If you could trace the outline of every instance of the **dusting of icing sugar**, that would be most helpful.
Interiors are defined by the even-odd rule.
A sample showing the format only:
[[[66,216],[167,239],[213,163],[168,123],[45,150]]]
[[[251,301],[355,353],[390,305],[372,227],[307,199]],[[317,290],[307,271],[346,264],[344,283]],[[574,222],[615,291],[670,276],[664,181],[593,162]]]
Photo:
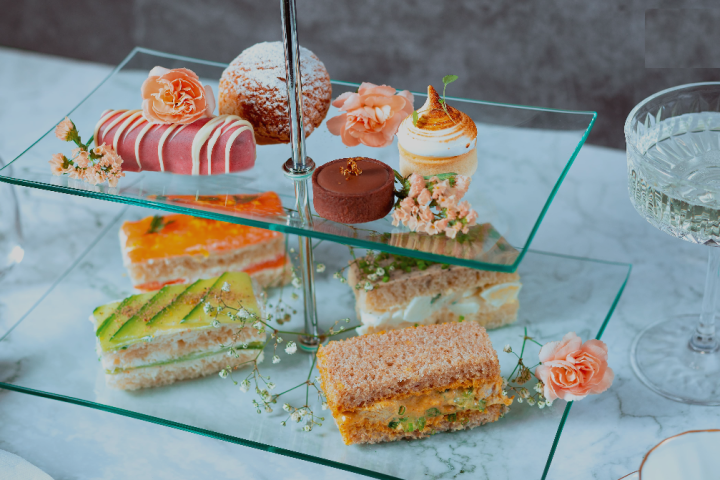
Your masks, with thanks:
[[[284,48],[282,42],[264,42],[252,46],[242,52],[223,72],[220,85],[220,113],[240,114],[256,126],[256,134],[266,133],[257,131],[267,129],[270,136],[282,136],[289,135],[289,126],[287,120],[287,95]],[[306,136],[321,122],[327,112],[331,95],[331,87],[328,74],[323,63],[309,50],[300,46],[300,66],[303,90],[303,117]],[[241,113],[235,104],[236,99],[241,100],[248,107]]]

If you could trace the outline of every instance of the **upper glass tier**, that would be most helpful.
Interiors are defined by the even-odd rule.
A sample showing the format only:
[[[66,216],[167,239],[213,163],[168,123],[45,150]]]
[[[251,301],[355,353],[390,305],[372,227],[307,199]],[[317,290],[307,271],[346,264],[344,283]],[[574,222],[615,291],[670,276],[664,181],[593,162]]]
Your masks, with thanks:
[[[565,175],[586,139],[596,117],[595,112],[575,112],[500,104],[448,97],[448,102],[471,117],[477,125],[478,135],[477,147],[479,164],[466,197],[479,215],[478,224],[470,233],[451,240],[443,236],[411,233],[404,227],[393,227],[389,217],[361,225],[343,225],[316,216],[312,227],[299,226],[296,220],[293,184],[283,173],[281,166],[291,156],[290,145],[258,146],[256,164],[251,170],[239,173],[210,176],[194,176],[155,172],[127,172],[117,187],[94,186],[66,177],[52,176],[48,162],[55,152],[69,153],[71,145],[61,142],[49,131],[12,162],[14,171],[0,170],[0,181],[254,226],[435,261],[491,270],[514,272],[520,263]],[[111,109],[135,109],[141,106],[140,88],[150,69],[157,65],[169,68],[188,68],[196,72],[205,84],[211,84],[217,99],[219,79],[226,65],[136,48],[102,83],[68,114],[87,141],[104,110]],[[318,166],[338,158],[364,156],[378,159],[398,170],[399,160],[397,141],[385,148],[347,147],[328,131],[324,121],[307,139],[307,151]],[[228,208],[234,195],[259,193],[273,190],[280,195],[285,211],[284,215],[268,217]],[[346,91],[355,91],[358,84],[333,81],[333,98]],[[173,196],[212,197],[214,202],[180,202]],[[426,94],[415,93],[415,107],[419,108],[425,101]],[[427,78],[428,83],[440,84],[441,73],[435,78]],[[337,108],[331,107],[326,120],[338,114]]]

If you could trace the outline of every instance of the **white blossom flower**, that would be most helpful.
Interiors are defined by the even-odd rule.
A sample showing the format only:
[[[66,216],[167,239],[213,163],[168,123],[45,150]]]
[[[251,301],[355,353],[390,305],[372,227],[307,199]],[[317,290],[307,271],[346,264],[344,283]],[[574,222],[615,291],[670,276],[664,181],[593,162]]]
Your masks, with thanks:
[[[300,288],[302,285],[302,280],[298,277],[294,277],[292,280],[292,284],[294,288]]]
[[[281,421],[283,422],[280,422],[281,426],[284,426],[282,427],[286,426],[286,422],[285,421]]]
[[[335,279],[339,279],[343,278],[341,273],[342,272],[338,271],[334,273],[333,276]]]
[[[551,400],[546,400],[545,403],[547,407],[551,407],[553,403],[553,401]]]
[[[292,420],[296,422],[300,422],[301,418],[301,415],[297,412],[299,411],[296,411],[292,413],[290,417],[291,419]]]
[[[227,369],[223,369],[219,372],[219,376],[222,378],[226,378],[228,376],[228,372]]]
[[[205,314],[210,314],[210,313],[212,310],[212,305],[208,302],[206,302],[203,307],[203,310]]]
[[[253,327],[258,330],[262,330],[263,328],[263,324],[259,321],[258,321],[253,324]]]
[[[543,401],[539,401],[538,403],[538,407],[541,409],[543,409],[546,405],[547,404]]]
[[[282,337],[277,336],[279,337],[277,337],[277,342],[280,343],[284,342],[283,341]]]
[[[534,387],[534,390],[539,393],[542,393],[544,388],[544,384],[542,382],[538,382]]]
[[[303,431],[308,432],[312,430],[312,428],[311,424],[308,424],[303,427]]]
[[[326,410],[328,409],[328,405],[327,402],[323,402],[322,405],[322,410]]]
[[[512,351],[512,347],[508,344],[506,344],[503,349],[504,352],[507,353],[511,353]]]
[[[375,281],[379,278],[378,277],[377,275],[373,273],[374,274],[370,274],[366,277],[371,281]]]
[[[286,403],[283,406],[283,410],[287,412],[290,412],[292,410],[292,406],[290,404]]]
[[[267,389],[270,390],[274,390],[272,389],[276,388],[276,384],[272,382],[269,382],[267,385]]]
[[[319,384],[321,384],[321,380],[322,381],[320,376],[315,376],[315,381]]]
[[[528,388],[521,388],[518,392],[522,398],[526,398],[530,397],[530,393],[527,389]]]
[[[517,403],[521,403],[519,404],[523,403],[523,401],[522,397],[519,397],[516,399]]]
[[[385,275],[385,271],[384,268],[380,267],[379,266],[376,270],[375,274],[379,276],[383,276]]]
[[[296,343],[292,341],[289,341],[286,346],[285,349],[286,353],[291,355],[295,353],[296,353],[297,349]]]
[[[221,288],[222,291],[225,292],[230,292],[231,288],[230,284],[228,282],[224,282]]]
[[[374,287],[373,286],[369,281],[367,281],[364,286],[364,288],[366,291],[370,291],[373,290]]]
[[[527,397],[527,403],[532,406],[535,404],[535,399],[533,397],[529,397],[528,399]]]
[[[297,300],[299,297],[300,296],[296,293],[294,291],[291,295],[291,297],[293,300]]]
[[[267,413],[271,413],[273,412],[272,408],[268,405],[265,406],[265,410]]]
[[[243,307],[241,307],[238,311],[238,316],[244,319],[251,317],[251,313],[246,309]]]
[[[281,360],[279,356],[275,355],[272,358],[272,363],[275,364],[280,363]]]
[[[507,396],[508,395],[507,391],[503,390],[502,393],[503,396]]]
[[[316,265],[316,270],[319,274],[320,273],[324,272],[326,268],[324,264],[320,263]]]
[[[218,327],[220,326],[220,322],[216,319],[212,321],[212,326],[214,327]]]
[[[251,385],[248,379],[246,379],[241,382],[239,387],[242,392],[248,392],[251,386]]]
[[[396,268],[392,265],[391,264],[388,268],[388,271],[394,271],[395,269]]]
[[[219,313],[221,313],[223,311],[223,307],[221,306],[217,306],[216,308],[216,312]]]

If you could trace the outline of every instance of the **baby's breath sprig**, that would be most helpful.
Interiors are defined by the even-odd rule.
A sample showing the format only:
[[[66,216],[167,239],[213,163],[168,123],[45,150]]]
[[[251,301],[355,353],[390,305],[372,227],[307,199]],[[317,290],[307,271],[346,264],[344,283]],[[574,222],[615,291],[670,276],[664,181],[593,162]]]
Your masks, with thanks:
[[[432,266],[438,264],[437,262],[392,254],[385,252],[378,252],[371,251],[364,257],[358,258],[353,255],[353,259],[348,266],[355,264],[358,267],[359,277],[355,287],[357,290],[363,288],[369,291],[373,289],[375,285],[389,282],[392,272],[396,270],[409,273],[415,270],[423,271]],[[449,264],[441,264],[443,269],[451,268]],[[341,275],[342,269],[337,273]]]
[[[222,286],[216,307],[208,301],[202,306],[205,313],[212,316],[212,326],[220,327],[219,315],[226,315],[232,322],[239,322],[241,326],[254,328],[260,332],[265,332],[269,335],[253,358],[234,366],[228,365],[218,373],[221,378],[231,380],[243,393],[253,391],[256,395],[251,401],[258,414],[273,412],[281,396],[304,386],[306,390],[305,403],[299,407],[294,407],[287,403],[283,405],[283,410],[289,414],[281,423],[284,427],[290,419],[298,423],[305,421],[302,430],[308,432],[321,425],[325,418],[316,414],[310,404],[310,393],[313,388],[324,411],[327,407],[327,403],[319,383],[319,377],[311,380],[317,359],[314,355],[306,380],[280,393],[271,393],[277,388],[269,375],[263,375],[259,367],[264,361],[266,348],[272,344],[272,363],[280,363],[281,359],[277,352],[278,348],[284,349],[286,354],[291,355],[297,353],[297,343],[282,336],[306,335],[305,333],[278,329],[271,325],[268,318],[264,319],[256,313],[246,308],[243,304],[229,305],[222,297],[231,290],[230,284]],[[226,346],[221,344],[221,348],[226,348],[229,356],[239,359],[241,353],[252,346],[242,339],[245,330],[240,330]],[[340,319],[332,326],[327,334],[319,338],[324,341],[328,338],[344,333],[359,327],[359,325],[348,328],[340,324],[349,323],[349,319]],[[241,379],[234,379],[233,371],[250,364],[253,368]],[[289,319],[289,313],[285,313],[285,309],[290,307],[282,302],[282,288],[275,309]],[[267,300],[267,294],[259,295],[264,304]],[[277,323],[282,325],[282,321],[278,316]]]
[[[524,385],[536,378],[532,372],[540,363],[530,367],[525,366],[523,356],[527,342],[532,342],[542,347],[542,345],[527,334],[527,327],[524,331],[522,347],[519,356],[508,343],[502,350],[506,353],[515,355],[518,360],[516,366],[504,381],[503,388],[506,395],[509,390],[515,393],[517,403],[521,403],[525,402],[531,406],[537,405],[541,409],[551,406],[553,402],[545,398],[543,394],[544,388],[542,381],[538,380],[532,388],[533,392]]]

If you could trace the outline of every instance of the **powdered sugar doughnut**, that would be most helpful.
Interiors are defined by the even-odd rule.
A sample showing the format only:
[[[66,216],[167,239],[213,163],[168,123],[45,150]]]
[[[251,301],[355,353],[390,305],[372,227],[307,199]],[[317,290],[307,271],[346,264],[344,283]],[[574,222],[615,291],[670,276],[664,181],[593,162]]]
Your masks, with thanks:
[[[224,71],[219,84],[219,113],[237,115],[253,124],[257,144],[290,143],[290,136],[284,50],[281,42],[263,42],[255,45],[243,51]],[[306,137],[310,135],[315,128],[319,126],[329,110],[332,94],[330,78],[324,64],[310,51],[300,46],[300,61],[303,92],[303,120]]]

